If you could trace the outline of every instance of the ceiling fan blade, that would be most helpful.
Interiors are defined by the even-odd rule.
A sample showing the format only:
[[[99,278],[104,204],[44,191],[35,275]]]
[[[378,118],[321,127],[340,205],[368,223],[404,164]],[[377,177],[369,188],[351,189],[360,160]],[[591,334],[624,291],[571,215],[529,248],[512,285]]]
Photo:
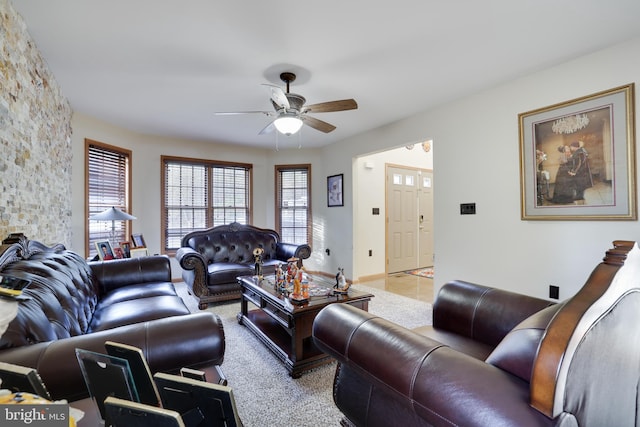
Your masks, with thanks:
[[[290,105],[289,101],[286,96],[285,92],[279,87],[274,85],[266,84],[262,85],[269,87],[271,92],[271,99],[273,103],[278,107],[275,108],[284,108],[289,109]]]
[[[264,114],[268,116],[270,116],[274,114],[273,112],[265,111],[240,111],[236,112],[215,112],[212,114],[217,115],[233,115],[252,114]]]
[[[310,105],[304,107],[306,113],[307,112],[319,113],[324,112],[332,112],[350,110],[359,108],[356,102],[354,99],[347,99],[343,100],[340,100],[321,103]]]
[[[275,129],[274,121],[272,121],[264,128],[258,133],[258,135],[262,135],[270,133],[272,133]]]
[[[313,117],[303,115],[299,117],[304,123],[313,128],[324,133],[328,133],[336,129],[336,127],[328,123]]]

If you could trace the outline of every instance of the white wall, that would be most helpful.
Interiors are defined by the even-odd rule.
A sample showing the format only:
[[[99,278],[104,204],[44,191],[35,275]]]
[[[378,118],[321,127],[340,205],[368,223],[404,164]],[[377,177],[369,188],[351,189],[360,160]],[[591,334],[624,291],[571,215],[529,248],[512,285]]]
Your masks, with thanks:
[[[448,280],[462,279],[547,298],[549,284],[560,285],[560,299],[568,298],[579,289],[615,239],[637,239],[640,229],[637,221],[521,221],[520,212],[518,114],[633,82],[640,76],[640,38],[630,41],[470,96],[328,147],[323,152],[325,159],[338,159],[340,169],[351,171],[351,161],[361,155],[429,136],[434,139],[434,197],[435,277],[436,291]],[[325,245],[339,247],[343,256],[355,248],[354,242],[364,238],[356,225],[360,218],[351,215],[351,209],[344,209],[331,219],[339,224],[352,223],[354,236],[330,235]],[[476,202],[477,215],[459,216],[459,203]],[[353,278],[360,275],[359,266],[351,264],[346,270],[354,268]],[[350,173],[345,182],[354,181]]]

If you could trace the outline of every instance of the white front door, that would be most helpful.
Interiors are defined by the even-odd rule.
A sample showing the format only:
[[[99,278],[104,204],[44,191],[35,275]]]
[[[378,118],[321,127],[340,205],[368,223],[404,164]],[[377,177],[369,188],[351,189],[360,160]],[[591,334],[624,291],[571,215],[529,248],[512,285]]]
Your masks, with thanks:
[[[387,165],[386,181],[387,195],[386,199],[387,225],[387,273],[399,272],[432,265],[433,255],[433,215],[432,172],[424,170]]]

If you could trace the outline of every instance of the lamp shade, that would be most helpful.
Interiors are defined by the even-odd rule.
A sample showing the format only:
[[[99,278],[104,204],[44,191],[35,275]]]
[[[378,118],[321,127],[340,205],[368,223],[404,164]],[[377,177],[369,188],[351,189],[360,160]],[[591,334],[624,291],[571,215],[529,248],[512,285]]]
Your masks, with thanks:
[[[129,214],[118,209],[114,207],[111,207],[100,213],[93,215],[88,219],[92,220],[113,221],[122,220],[133,220],[137,218]]]
[[[283,114],[274,121],[274,125],[279,132],[286,135],[290,135],[294,134],[299,131],[303,124],[302,120],[295,115]]]

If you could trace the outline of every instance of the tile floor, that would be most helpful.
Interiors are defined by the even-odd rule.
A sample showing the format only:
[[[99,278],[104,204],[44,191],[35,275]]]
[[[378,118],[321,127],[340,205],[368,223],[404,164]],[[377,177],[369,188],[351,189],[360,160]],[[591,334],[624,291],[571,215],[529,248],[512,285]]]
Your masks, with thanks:
[[[384,278],[359,282],[363,285],[419,300],[424,302],[433,303],[434,298],[433,283],[433,279],[402,273],[396,273],[388,275]]]

